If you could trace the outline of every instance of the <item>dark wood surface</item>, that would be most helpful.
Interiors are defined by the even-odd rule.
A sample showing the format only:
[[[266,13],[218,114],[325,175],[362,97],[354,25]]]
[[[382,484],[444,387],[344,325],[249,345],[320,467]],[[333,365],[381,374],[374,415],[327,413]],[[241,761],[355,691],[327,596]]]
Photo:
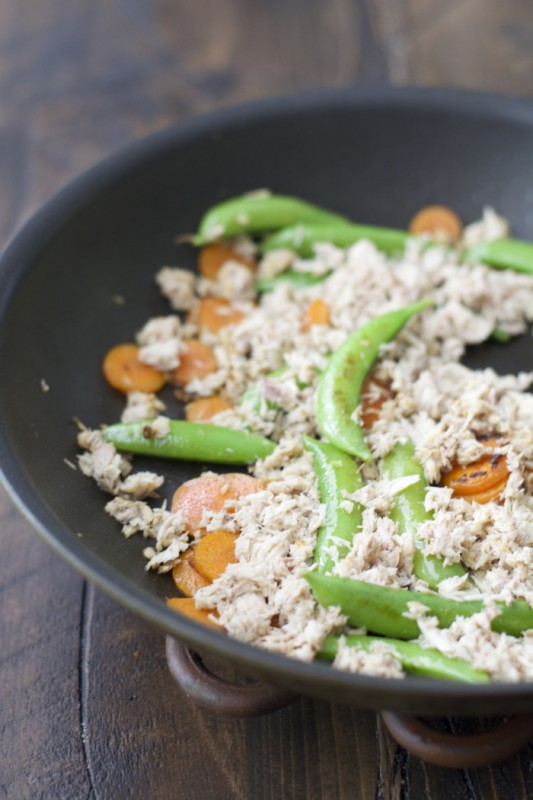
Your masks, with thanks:
[[[2,244],[46,198],[76,174],[129,141],[191,115],[233,103],[307,88],[386,83],[454,86],[533,95],[533,7],[528,0],[259,0],[42,0],[0,0],[0,240]],[[220,719],[198,709],[174,685],[165,664],[163,636],[88,585],[43,544],[0,489],[0,798],[61,800],[142,798],[237,799],[321,798],[489,800],[533,798],[533,747],[493,768],[463,771],[429,767],[394,744],[376,715],[306,699],[267,717],[248,720]]]

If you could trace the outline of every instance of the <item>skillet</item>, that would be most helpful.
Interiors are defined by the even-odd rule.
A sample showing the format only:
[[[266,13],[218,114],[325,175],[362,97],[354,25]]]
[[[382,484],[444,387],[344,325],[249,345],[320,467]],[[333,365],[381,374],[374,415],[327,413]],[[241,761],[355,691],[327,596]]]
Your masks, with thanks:
[[[434,201],[451,206],[467,222],[479,217],[484,204],[491,204],[512,221],[515,235],[533,239],[533,105],[519,99],[451,91],[385,89],[314,92],[229,109],[189,121],[133,144],[86,173],[55,196],[18,234],[0,258],[0,477],[12,498],[42,536],[72,566],[122,604],[171,635],[245,673],[302,693],[363,707],[430,714],[493,715],[533,711],[533,685],[465,686],[414,678],[398,681],[342,673],[320,663],[304,664],[245,645],[189,621],[166,608],[163,598],[174,593],[170,577],[144,572],[143,541],[139,536],[124,541],[117,524],[103,512],[105,497],[92,482],[65,464],[76,460],[74,415],[93,427],[119,418],[123,401],[101,378],[101,357],[112,344],[130,340],[148,317],[169,313],[152,276],[164,263],[194,269],[194,252],[186,246],[175,247],[175,234],[193,231],[206,208],[227,197],[265,186],[277,192],[297,195],[362,222],[405,228],[413,212]],[[492,365],[503,372],[530,368],[531,338],[525,336],[507,345],[483,345],[468,356],[470,366]],[[167,477],[168,492],[209,465],[150,461],[150,466]]]

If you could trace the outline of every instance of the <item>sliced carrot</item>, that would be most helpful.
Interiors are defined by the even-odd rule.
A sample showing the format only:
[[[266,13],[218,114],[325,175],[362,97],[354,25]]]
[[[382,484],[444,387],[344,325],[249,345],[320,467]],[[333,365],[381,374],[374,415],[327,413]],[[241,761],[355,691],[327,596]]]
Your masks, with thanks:
[[[330,320],[330,309],[327,303],[318,297],[308,306],[304,313],[302,323],[302,328],[304,332],[309,332],[313,326],[324,325],[328,325]]]
[[[489,453],[482,456],[474,462],[467,465],[456,464],[442,479],[442,484],[452,489],[455,496],[464,497],[475,495],[482,495],[496,485],[507,481],[509,473],[505,456],[501,455],[493,455]],[[497,443],[501,444],[502,440],[498,437],[487,437],[482,442],[488,447],[494,447]]]
[[[195,318],[200,328],[213,332],[217,332],[227,326],[236,324],[242,320],[246,314],[236,309],[225,299],[212,297],[205,297],[200,300],[195,313]]]
[[[167,377],[163,373],[144,363],[139,360],[139,347],[131,342],[115,346],[108,351],[103,362],[103,372],[108,383],[114,388],[124,393],[136,391],[151,393],[159,391],[164,385]]]
[[[172,511],[181,510],[188,531],[194,533],[203,531],[202,520],[205,512],[218,512],[222,510],[226,502],[260,491],[263,487],[262,483],[251,476],[241,473],[229,473],[222,475],[206,475],[191,479],[180,486],[174,494],[172,501]],[[233,507],[228,503],[229,510]]]
[[[470,495],[466,495],[462,498],[470,502],[474,502],[484,504],[494,500],[498,500],[500,496],[503,492],[507,483],[507,477],[500,482],[483,492],[478,492]]]
[[[462,232],[462,224],[460,219],[456,213],[448,207],[440,205],[429,205],[417,212],[411,220],[409,226],[409,231],[415,235],[426,234],[437,236],[441,233],[448,241],[455,242],[460,239]]]
[[[361,394],[361,402],[362,406],[361,417],[361,424],[365,430],[369,430],[377,420],[382,406],[387,400],[392,398],[393,394],[388,384],[371,377],[363,383]]]
[[[194,339],[190,339],[183,342],[186,348],[180,355],[180,364],[171,372],[171,381],[179,385],[185,385],[195,378],[202,379],[217,369],[218,365],[213,349],[209,345]]]
[[[236,562],[235,549],[235,543],[238,535],[221,529],[207,534],[199,541],[196,547],[195,560],[195,566],[199,573],[210,582],[221,576],[229,564]]]
[[[207,422],[212,419],[215,415],[223,411],[233,408],[226,400],[218,396],[212,396],[199,398],[186,405],[185,410],[185,415],[187,420],[193,422]]]
[[[194,598],[189,598],[175,597],[167,599],[167,605],[174,610],[189,617],[194,620],[217,630],[223,630],[222,626],[210,617],[218,615],[213,610],[196,608]]]
[[[236,251],[230,242],[216,242],[204,246],[200,251],[198,261],[199,270],[202,275],[209,279],[215,279],[219,271],[227,261],[236,261],[246,267],[253,272],[256,267],[255,262]]]
[[[209,585],[210,581],[205,579],[198,571],[195,566],[195,547],[188,550],[180,559],[178,563],[172,568],[172,576],[177,589],[188,597],[193,597],[199,589]]]

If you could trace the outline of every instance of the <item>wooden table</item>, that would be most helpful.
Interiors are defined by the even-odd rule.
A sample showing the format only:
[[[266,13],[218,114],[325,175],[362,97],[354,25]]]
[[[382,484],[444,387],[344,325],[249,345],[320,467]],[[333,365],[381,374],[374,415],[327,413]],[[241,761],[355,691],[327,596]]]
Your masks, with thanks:
[[[0,7],[0,238],[3,242],[53,192],[79,172],[132,139],[208,109],[305,88],[388,83],[456,86],[533,95],[533,11],[530,0],[290,0],[284,3],[252,0],[2,0]],[[283,798],[382,798],[513,799],[533,797],[533,748],[496,767],[465,771],[429,767],[397,746],[374,714],[306,699],[267,717],[248,720],[220,719],[198,709],[175,687],[166,667],[163,636],[88,585],[43,544],[0,489],[0,798],[61,800],[186,797],[190,800]]]

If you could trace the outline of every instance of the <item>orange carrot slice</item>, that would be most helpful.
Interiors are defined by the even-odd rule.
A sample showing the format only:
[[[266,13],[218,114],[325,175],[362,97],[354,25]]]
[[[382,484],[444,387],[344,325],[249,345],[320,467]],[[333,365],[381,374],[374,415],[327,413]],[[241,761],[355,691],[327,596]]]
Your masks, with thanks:
[[[472,502],[483,504],[493,501],[497,501],[504,490],[507,483],[507,477],[501,481],[483,492],[479,492],[469,495],[465,495],[462,499]]]
[[[232,307],[230,303],[225,299],[212,297],[206,297],[201,299],[195,313],[195,318],[200,328],[213,332],[217,332],[227,326],[236,324],[244,318],[244,313]]]
[[[174,610],[189,617],[195,621],[220,631],[224,628],[210,617],[218,615],[213,610],[196,608],[194,598],[189,598],[175,597],[167,599],[167,605]]]
[[[219,530],[205,535],[198,543],[196,547],[195,560],[195,567],[200,574],[210,582],[221,576],[229,564],[236,562],[235,549],[235,543],[238,535],[224,530]]]
[[[464,497],[483,494],[496,485],[507,481],[509,473],[505,456],[499,455],[492,455],[490,453],[482,456],[474,462],[464,466],[457,463],[442,479],[442,484],[452,489],[455,496]],[[500,437],[491,437],[484,440],[484,444],[489,447],[493,447],[502,442]]]
[[[368,431],[378,419],[381,408],[388,399],[392,398],[393,394],[389,386],[383,382],[371,377],[366,379],[362,386],[361,397],[361,403],[362,407],[361,414],[361,423],[363,428]]]
[[[195,567],[195,547],[188,550],[180,559],[178,563],[172,568],[172,576],[177,589],[183,593],[186,597],[193,597],[198,590],[210,584],[210,581],[205,579],[198,571]]]
[[[200,273],[205,277],[209,279],[215,279],[219,271],[227,261],[236,261],[246,267],[252,272],[256,269],[256,265],[254,261],[242,255],[228,242],[215,242],[202,247],[199,253],[198,264]]]
[[[218,366],[216,358],[212,348],[208,345],[197,340],[192,339],[183,341],[186,348],[180,355],[180,364],[171,372],[171,381],[179,385],[185,385],[195,378],[201,379],[205,377],[216,370]]]
[[[330,320],[330,308],[322,299],[317,298],[308,306],[304,313],[302,323],[302,328],[304,332],[309,332],[313,326],[322,325],[328,325]]]
[[[180,486],[174,494],[172,501],[172,511],[181,510],[188,531],[192,533],[204,531],[202,519],[205,512],[218,512],[222,510],[226,502],[236,500],[245,495],[254,493],[263,489],[263,484],[251,476],[241,473],[229,473],[222,475],[206,475],[191,479]],[[228,503],[229,511],[233,504]]]
[[[157,392],[164,386],[166,379],[165,374],[139,360],[139,347],[131,343],[124,343],[111,348],[106,355],[103,362],[103,372],[108,383],[114,388],[124,393],[135,391],[150,393]]]
[[[448,241],[455,242],[460,239],[462,232],[462,225],[461,221],[455,212],[446,206],[440,205],[430,205],[423,208],[413,216],[409,225],[409,231],[415,235],[426,234],[436,236],[443,235]]]
[[[186,405],[185,410],[186,420],[193,422],[208,422],[217,414],[223,411],[233,408],[226,400],[218,396],[212,396],[199,398]]]

